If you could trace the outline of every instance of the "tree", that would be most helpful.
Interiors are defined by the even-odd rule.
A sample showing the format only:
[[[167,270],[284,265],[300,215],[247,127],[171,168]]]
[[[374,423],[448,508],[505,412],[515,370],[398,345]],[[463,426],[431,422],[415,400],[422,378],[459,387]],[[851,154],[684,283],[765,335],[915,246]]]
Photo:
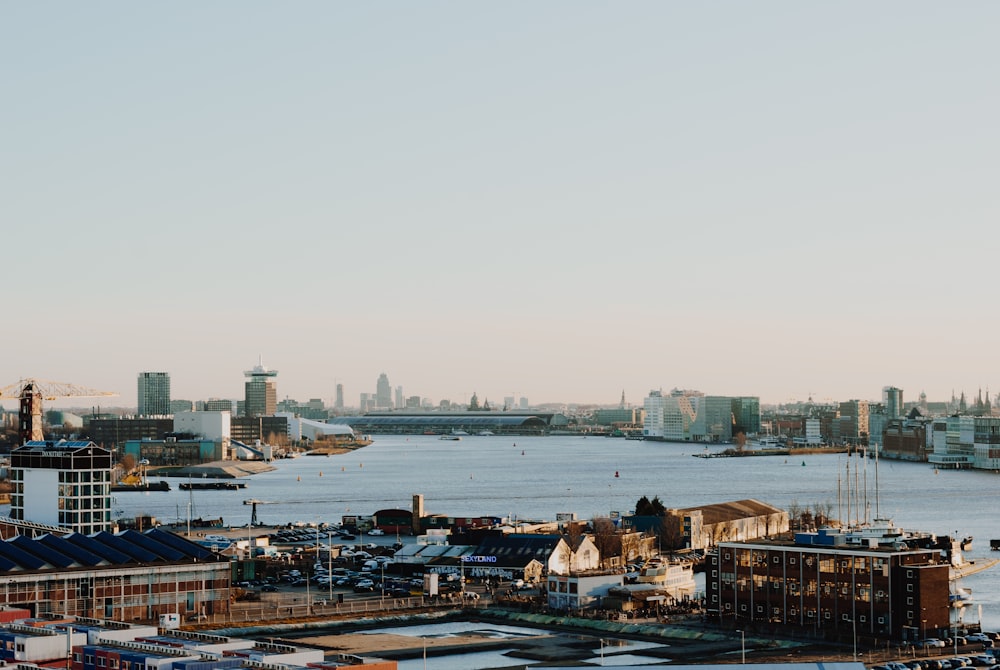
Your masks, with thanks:
[[[666,509],[664,505],[656,495],[651,501],[646,496],[642,496],[636,503],[635,512],[636,516],[664,516]]]
[[[128,473],[135,469],[136,465],[136,460],[134,455],[130,454],[124,454],[120,461],[120,465],[124,473]]]
[[[622,547],[621,542],[621,537],[616,526],[608,517],[598,517],[591,520],[591,525],[593,532],[593,539],[595,546],[600,554],[602,566],[607,566],[611,564],[613,558],[620,556]]]
[[[661,518],[661,522],[658,529],[659,542],[661,549],[668,551],[675,551],[683,548],[685,543],[683,528],[683,517],[678,514],[672,513],[666,513]]]

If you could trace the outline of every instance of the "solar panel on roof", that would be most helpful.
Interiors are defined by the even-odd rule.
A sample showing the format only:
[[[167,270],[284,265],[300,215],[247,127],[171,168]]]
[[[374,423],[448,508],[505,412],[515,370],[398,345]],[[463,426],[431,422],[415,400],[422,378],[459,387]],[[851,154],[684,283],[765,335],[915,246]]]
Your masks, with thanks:
[[[61,568],[65,568],[76,565],[76,561],[69,556],[57,551],[43,543],[35,539],[31,539],[23,535],[19,535],[10,540],[10,543],[27,552],[43,559],[50,565]]]
[[[178,550],[183,552],[188,556],[202,560],[210,558],[215,555],[213,552],[202,546],[178,536],[168,531],[164,531],[159,529],[152,529],[144,533],[157,541],[171,546]]]
[[[159,558],[171,561],[177,561],[187,557],[185,554],[168,545],[158,542],[153,539],[134,530],[128,530],[118,534],[118,537],[136,545],[157,555]]]
[[[112,564],[121,564],[129,562],[130,558],[129,556],[111,547],[99,542],[88,536],[77,533],[72,533],[64,537],[65,540],[77,546],[79,546],[102,558]]]
[[[130,559],[142,562],[153,562],[161,558],[153,553],[122,538],[108,532],[100,532],[92,536],[95,541],[109,546],[127,555]]]
[[[10,571],[13,569],[18,567],[17,564],[10,560],[0,556],[0,570],[5,571]]]
[[[37,541],[43,543],[55,550],[67,555],[72,556],[79,565],[92,567],[100,564],[106,560],[78,545],[74,545],[58,535],[50,534],[46,534],[37,538]]]
[[[0,555],[14,562],[18,566],[29,569],[38,569],[46,565],[46,562],[37,556],[28,553],[7,541],[0,541]]]

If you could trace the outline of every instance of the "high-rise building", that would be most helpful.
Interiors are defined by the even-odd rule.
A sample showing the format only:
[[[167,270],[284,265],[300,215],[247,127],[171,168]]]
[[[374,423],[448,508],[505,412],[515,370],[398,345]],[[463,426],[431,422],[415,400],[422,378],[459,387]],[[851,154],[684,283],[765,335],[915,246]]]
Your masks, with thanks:
[[[59,442],[30,441],[12,451],[10,467],[13,486],[10,515],[12,519],[68,528],[83,535],[112,530],[111,489],[112,453],[90,441]]]
[[[379,409],[389,409],[392,405],[392,388],[389,384],[389,378],[384,372],[378,376],[378,382],[375,386],[375,406]]]
[[[344,391],[343,384],[339,383],[336,386],[336,390],[335,409],[341,410],[344,409]]]
[[[742,427],[746,434],[751,435],[759,434],[761,431],[761,425],[760,402],[759,397],[736,397],[732,399],[732,409],[733,419],[736,425]]]
[[[904,407],[903,402],[903,390],[892,386],[887,386],[882,389],[882,403],[885,409],[886,418],[889,420],[900,418],[903,416]]]
[[[165,416],[171,414],[170,401],[170,379],[167,372],[141,372],[138,376],[138,416]]]
[[[395,389],[395,399],[394,406],[396,409],[400,409],[404,407],[405,403],[404,401],[403,388],[402,386],[397,386]]]
[[[245,385],[244,415],[249,417],[264,416],[270,416],[275,413],[277,405],[277,395],[275,378],[279,372],[264,367],[260,358],[258,364],[251,370],[244,373],[248,380]]]
[[[861,400],[851,400],[839,403],[840,417],[840,438],[846,441],[854,442],[868,437],[870,433],[869,422],[869,402]]]

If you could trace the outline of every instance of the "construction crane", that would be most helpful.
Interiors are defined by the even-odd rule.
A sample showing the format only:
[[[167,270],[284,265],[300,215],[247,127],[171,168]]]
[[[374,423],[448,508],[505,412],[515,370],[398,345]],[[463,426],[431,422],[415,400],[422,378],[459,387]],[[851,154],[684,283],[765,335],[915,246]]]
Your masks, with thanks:
[[[22,442],[44,440],[42,414],[42,400],[51,401],[65,398],[110,397],[119,396],[116,392],[101,391],[72,384],[28,378],[0,389],[0,400],[17,398],[19,402],[19,435]]]

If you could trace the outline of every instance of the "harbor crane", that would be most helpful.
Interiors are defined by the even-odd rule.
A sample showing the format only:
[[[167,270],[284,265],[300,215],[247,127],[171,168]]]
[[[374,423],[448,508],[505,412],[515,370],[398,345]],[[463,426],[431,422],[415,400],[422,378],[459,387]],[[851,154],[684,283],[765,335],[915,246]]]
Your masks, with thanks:
[[[243,505],[251,505],[252,507],[251,519],[250,523],[251,527],[260,525],[258,521],[257,512],[257,506],[264,504],[272,504],[275,502],[256,499],[248,499],[243,501]]]
[[[17,398],[19,402],[19,436],[22,442],[44,440],[42,414],[42,400],[49,401],[67,398],[113,397],[120,395],[115,392],[97,390],[68,383],[56,382],[30,378],[26,378],[0,389],[0,400]]]

